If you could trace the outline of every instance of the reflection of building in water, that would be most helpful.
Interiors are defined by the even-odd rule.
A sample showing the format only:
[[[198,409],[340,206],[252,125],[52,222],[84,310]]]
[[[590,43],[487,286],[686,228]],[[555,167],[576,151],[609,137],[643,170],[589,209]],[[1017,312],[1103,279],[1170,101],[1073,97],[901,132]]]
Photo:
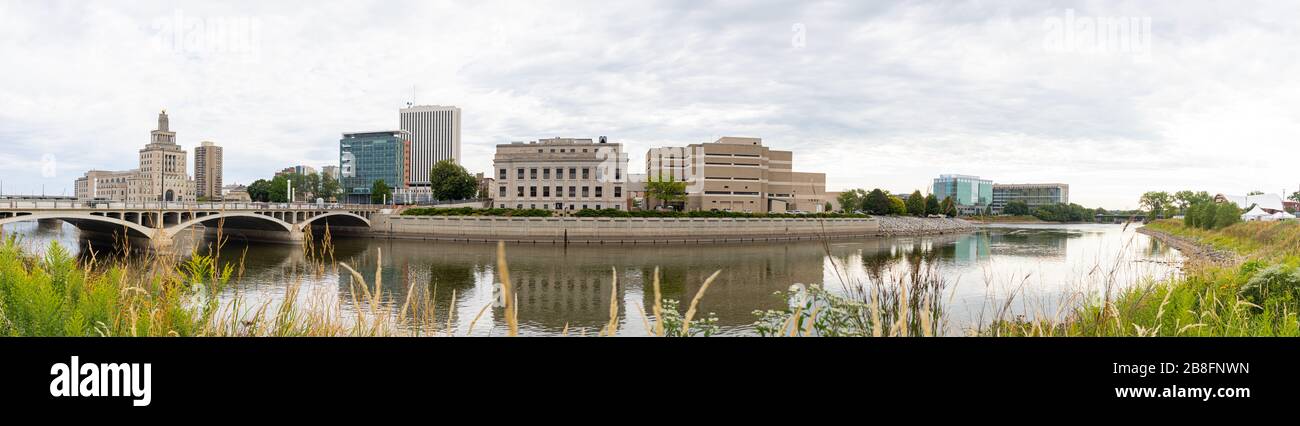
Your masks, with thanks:
[[[963,262],[970,262],[983,259],[987,259],[990,255],[990,237],[984,233],[972,233],[964,235],[962,238],[957,239],[954,244],[954,256],[956,260]]]
[[[990,232],[986,236],[989,240],[990,250],[993,254],[1004,256],[1017,256],[1062,259],[1066,256],[1068,240],[1083,237],[1080,233],[1046,229],[1009,229],[1011,230]]]

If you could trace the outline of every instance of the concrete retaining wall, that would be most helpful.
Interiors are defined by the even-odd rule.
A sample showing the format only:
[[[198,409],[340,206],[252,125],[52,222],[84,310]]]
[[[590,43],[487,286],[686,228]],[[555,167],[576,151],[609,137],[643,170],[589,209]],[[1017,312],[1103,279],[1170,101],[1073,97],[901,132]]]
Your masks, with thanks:
[[[634,244],[767,241],[858,237],[880,235],[880,223],[875,219],[777,219],[699,218],[544,218],[403,216],[379,214],[372,218],[372,236],[380,237],[465,241],[494,241],[554,243]]]

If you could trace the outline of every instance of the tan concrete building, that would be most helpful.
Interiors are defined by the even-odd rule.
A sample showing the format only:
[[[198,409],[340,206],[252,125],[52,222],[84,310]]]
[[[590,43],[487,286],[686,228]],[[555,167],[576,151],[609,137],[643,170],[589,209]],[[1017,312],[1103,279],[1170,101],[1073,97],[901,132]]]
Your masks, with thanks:
[[[772,150],[764,146],[760,138],[724,137],[712,143],[693,144],[685,147],[651,148],[647,154],[646,172],[649,180],[674,180],[686,182],[686,210],[714,210],[759,213],[796,211],[821,212],[829,199],[825,189],[825,173],[792,172],[793,156],[791,151]]]
[[[139,153],[139,166],[138,173],[128,181],[128,189],[127,200],[133,202],[164,201],[193,201],[195,197],[195,185],[188,173],[186,151],[176,143],[176,133],[169,130],[169,119],[164,109],[158,116],[158,129],[151,131],[151,141]]]
[[[494,161],[495,177],[492,205],[499,208],[532,208],[572,212],[584,209],[626,209],[626,190],[628,159],[620,143],[608,143],[602,136],[598,143],[590,139],[555,138],[526,143],[519,142],[497,145]]]
[[[82,177],[77,179],[75,183],[75,194],[78,199],[102,199],[124,201],[128,198],[128,181],[137,174],[138,170],[114,171],[90,170]]]
[[[223,185],[222,181],[223,169],[223,158],[222,148],[211,142],[205,141],[195,148],[195,170],[196,196],[214,201],[223,199]]]

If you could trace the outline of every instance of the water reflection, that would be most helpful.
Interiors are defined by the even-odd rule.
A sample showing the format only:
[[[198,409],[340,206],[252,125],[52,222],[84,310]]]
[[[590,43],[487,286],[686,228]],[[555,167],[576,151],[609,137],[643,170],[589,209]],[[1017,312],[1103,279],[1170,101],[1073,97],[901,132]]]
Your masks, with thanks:
[[[952,328],[960,329],[983,319],[990,302],[1016,293],[1016,310],[1027,312],[1103,285],[1096,277],[1105,277],[1120,288],[1148,277],[1162,277],[1176,272],[1177,251],[1117,224],[1048,226],[991,227],[972,234],[759,244],[642,246],[567,246],[516,244],[506,246],[511,273],[518,296],[521,332],[525,334],[557,334],[567,326],[572,334],[593,334],[608,321],[610,298],[618,298],[622,335],[644,335],[653,298],[651,279],[656,267],[660,268],[662,295],[688,303],[704,280],[717,269],[722,271],[700,304],[701,313],[716,313],[725,334],[750,334],[755,310],[783,308],[784,301],[772,295],[797,283],[820,283],[832,291],[844,292],[864,283],[877,282],[934,263],[948,283],[945,297]],[[429,296],[438,308],[435,321],[451,323],[458,334],[504,335],[499,296],[495,244],[395,240],[339,239],[335,241],[334,258],[355,268],[373,289],[378,271],[384,295],[383,307],[397,312],[410,293]],[[352,274],[309,262],[300,246],[230,243],[220,253],[222,262],[244,266],[227,297],[247,300],[250,307],[262,302],[278,303],[290,282],[300,286],[299,303],[340,304],[344,313],[354,309]],[[91,249],[70,226],[5,225],[4,232],[21,234],[29,246],[38,251],[52,239],[86,253]],[[618,275],[618,289],[612,288],[614,269]],[[193,245],[204,248],[212,241],[196,241]],[[473,331],[469,324],[479,317]]]

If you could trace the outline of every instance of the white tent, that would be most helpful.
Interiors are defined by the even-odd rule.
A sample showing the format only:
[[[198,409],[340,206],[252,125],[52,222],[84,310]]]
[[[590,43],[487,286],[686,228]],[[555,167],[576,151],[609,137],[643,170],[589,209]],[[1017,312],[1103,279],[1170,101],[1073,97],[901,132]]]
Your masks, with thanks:
[[[1266,220],[1266,218],[1270,218],[1272,216],[1263,209],[1257,205],[1249,211],[1242,215],[1241,218],[1244,221]]]
[[[1283,212],[1277,212],[1269,217],[1273,220],[1287,220],[1296,219],[1296,216],[1286,212],[1282,211]]]

